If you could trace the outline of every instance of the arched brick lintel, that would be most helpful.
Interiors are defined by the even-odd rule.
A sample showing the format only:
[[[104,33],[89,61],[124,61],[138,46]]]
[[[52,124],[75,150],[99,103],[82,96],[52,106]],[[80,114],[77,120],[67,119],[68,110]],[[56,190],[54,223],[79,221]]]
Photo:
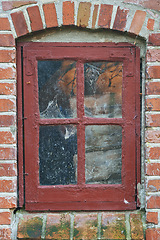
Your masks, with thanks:
[[[106,4],[92,4],[89,2],[80,2],[79,4],[69,1],[65,1],[59,5],[53,2],[44,4],[40,6],[36,5],[28,6],[20,10],[15,11],[11,13],[11,17],[15,31],[15,37],[23,36],[29,33],[49,28],[65,26],[76,26],[84,28],[97,29],[101,28],[106,29],[110,29],[117,30],[123,32],[128,32],[132,34],[141,36],[147,40],[149,35],[155,28],[155,19],[148,16],[145,10],[143,11],[138,9],[134,11],[134,15],[132,10],[128,8],[124,8],[117,6]]]

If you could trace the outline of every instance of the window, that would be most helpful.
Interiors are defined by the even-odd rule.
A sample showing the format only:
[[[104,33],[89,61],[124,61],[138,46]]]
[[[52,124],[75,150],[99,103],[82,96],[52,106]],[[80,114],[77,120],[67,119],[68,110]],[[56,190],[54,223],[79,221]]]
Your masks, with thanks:
[[[18,45],[18,59],[21,66],[18,73],[19,79],[18,87],[19,95],[18,103],[19,113],[19,136],[20,142],[19,146],[20,202],[25,201],[25,209],[30,210],[116,210],[135,209],[137,205],[137,186],[140,176],[140,143],[139,139],[140,125],[140,62],[139,49],[130,44],[124,43],[115,44],[111,43],[24,43]],[[22,148],[22,137],[24,141]]]

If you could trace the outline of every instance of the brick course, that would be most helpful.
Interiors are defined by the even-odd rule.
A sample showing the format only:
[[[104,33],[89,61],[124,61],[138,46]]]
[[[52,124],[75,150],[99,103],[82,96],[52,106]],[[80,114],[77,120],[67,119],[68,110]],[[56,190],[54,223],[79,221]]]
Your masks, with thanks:
[[[86,27],[88,26],[89,16],[90,18],[90,13],[91,3],[87,2],[81,2],[79,5],[78,11],[77,22],[77,26]]]
[[[0,208],[5,209],[11,208],[10,209],[17,207],[16,206],[16,197],[8,196],[10,197],[7,196],[3,196],[5,197],[0,197]]]
[[[11,14],[12,19],[16,32],[18,37],[26,34],[29,32],[28,29],[24,16],[23,12],[21,10],[20,12],[16,12]]]
[[[12,9],[20,7],[25,5],[37,3],[38,2],[33,0],[29,1],[24,1],[26,0],[21,1],[15,0],[17,1],[2,1],[2,5],[3,11],[5,11],[12,10]]]
[[[159,127],[160,125],[160,114],[147,113],[146,116],[146,126],[148,127],[150,126],[155,127]]]
[[[154,28],[155,20],[150,18],[149,17],[147,24],[147,28],[150,30],[154,30]]]
[[[122,8],[118,7],[114,23],[113,28],[113,29],[121,31],[124,31],[127,21],[127,15],[129,11],[130,10],[124,9],[120,9]]]
[[[4,227],[3,229],[0,229],[0,239],[6,240],[10,240],[11,238],[11,229],[9,228]]]
[[[16,103],[14,99],[10,100],[11,99],[0,99],[0,112],[15,111],[16,109]]]
[[[146,16],[146,12],[138,10],[135,12],[135,14],[131,24],[129,31],[132,33],[136,34],[137,35],[139,34],[144,23],[145,18]]]
[[[151,95],[160,95],[160,93],[159,82],[149,82],[147,83],[146,84],[146,94]]]
[[[0,163],[0,177],[4,176],[8,176],[6,177],[11,176],[16,176],[17,174],[17,167],[15,163],[14,164],[10,163]]]
[[[56,11],[54,3],[49,3],[51,4],[44,4],[43,7],[45,18],[46,25],[49,29],[51,27],[56,27],[58,26],[57,17]]]
[[[149,44],[155,46],[160,46],[160,33],[154,33],[150,35],[149,38]]]
[[[74,25],[74,2],[66,1],[67,2],[63,2],[63,25]]]
[[[154,48],[156,49],[148,49],[147,52],[147,61],[150,62],[159,61],[160,63],[160,49]]]
[[[149,78],[158,79],[160,78],[160,66],[149,66],[148,68],[148,72]]]
[[[0,18],[0,30],[3,30],[1,31],[6,30],[11,30],[10,25],[8,18]]]
[[[33,6],[35,7],[31,7],[27,8],[27,10],[29,15],[31,27],[32,31],[37,31],[43,29],[42,18],[41,20],[40,12],[38,6]]]
[[[15,50],[0,50],[0,62],[5,63],[15,63],[16,54]]]
[[[111,19],[113,7],[113,5],[102,4],[101,7],[99,17],[98,25],[101,27],[106,28],[110,28]]]
[[[12,34],[0,34],[0,47],[10,47],[15,46],[15,40]]]
[[[147,229],[146,232],[146,240],[152,240],[159,239],[160,237],[160,228],[157,229],[153,228],[151,229]]]
[[[94,5],[94,9],[92,19],[92,28],[94,29],[96,24],[98,13],[99,5]]]
[[[153,223],[157,225],[158,223],[158,213],[156,212],[147,212],[146,219],[147,222],[149,223]]]
[[[97,28],[110,29],[113,25],[113,30],[120,31],[126,31],[133,34],[134,45],[136,42],[136,37],[139,35],[145,38],[147,44],[146,67],[146,111],[145,150],[146,164],[145,168],[146,174],[146,191],[150,194],[146,196],[146,202],[147,214],[146,218],[147,222],[152,224],[152,228],[147,224],[146,236],[146,240],[154,240],[160,238],[160,234],[158,214],[160,207],[160,200],[159,189],[160,181],[158,177],[160,176],[160,118],[160,67],[160,26],[158,22],[159,11],[159,4],[158,0],[125,0],[118,2],[119,6],[115,5],[109,5],[104,0],[103,4],[96,3],[96,6],[92,1],[82,2],[78,3],[74,1],[54,2],[52,0],[46,3],[41,1],[2,1],[2,9],[0,19],[0,96],[0,127],[4,128],[0,130],[0,195],[3,191],[3,196],[0,196],[0,222],[0,239],[11,239],[11,220],[12,210],[17,206],[16,187],[17,165],[16,163],[17,159],[16,136],[12,133],[16,126],[16,111],[16,70],[15,66],[16,58],[15,32],[18,38],[29,34],[29,31],[38,31],[44,28],[54,28],[61,24],[65,26],[74,25],[85,28]],[[17,239],[40,239],[43,231],[42,226],[45,226],[44,218],[46,220],[45,239],[55,239],[69,239],[71,234],[74,239],[90,238],[92,239],[100,237],[104,239],[108,238],[113,239],[125,239],[127,234],[133,239],[144,239],[141,215],[137,212],[132,214],[128,212],[131,232],[126,234],[126,229],[127,215],[124,213],[114,213],[103,212],[99,213],[81,213],[63,214],[41,213],[41,215],[27,214],[19,219]],[[126,6],[124,2],[137,4],[138,5],[127,4]],[[136,6],[141,4],[141,8]],[[42,21],[44,13],[44,23]],[[158,11],[151,11],[153,9]]]
[[[11,222],[11,212],[7,212],[3,211],[5,212],[0,212],[0,225],[9,225]]]
[[[152,192],[159,192],[160,190],[160,180],[158,179],[150,180],[152,179],[148,180],[147,185],[147,191]]]
[[[7,127],[13,125],[15,125],[16,121],[16,117],[13,115],[2,115],[0,118],[0,127]]]

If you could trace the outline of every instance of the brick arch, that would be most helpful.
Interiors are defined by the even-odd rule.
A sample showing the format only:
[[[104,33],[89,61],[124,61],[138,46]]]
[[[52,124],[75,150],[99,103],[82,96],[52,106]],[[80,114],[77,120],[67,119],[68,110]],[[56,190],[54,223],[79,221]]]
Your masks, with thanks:
[[[46,3],[47,1],[43,4],[41,0],[37,0],[13,1],[8,1],[2,0],[0,6],[2,3],[2,9],[0,9],[0,89],[0,160],[0,231],[0,239],[11,239],[11,235],[12,229],[14,236],[15,232],[12,228],[13,225],[19,229],[23,226],[23,221],[15,222],[10,221],[13,215],[12,212],[17,206],[17,191],[16,187],[17,175],[17,155],[16,128],[16,85],[17,81],[16,72],[16,57],[15,38],[21,37],[33,32],[40,31],[51,28],[63,26],[78,26],[79,28],[100,29],[113,29],[117,31],[132,33],[134,37],[140,36],[146,39],[146,94],[146,107],[145,111],[146,117],[145,130],[146,140],[145,151],[147,160],[144,164],[146,169],[146,219],[148,223],[146,233],[146,240],[159,239],[160,235],[160,222],[158,218],[160,206],[159,184],[160,162],[160,142],[159,138],[160,132],[160,38],[159,12],[149,9],[149,3],[153,4],[156,1],[159,5],[158,0],[116,0],[119,5],[100,4],[98,0],[96,4],[89,3],[89,0],[85,0],[79,3],[76,0],[60,2],[60,1],[47,0],[51,3]],[[143,235],[140,212],[126,212],[126,222],[129,227],[131,222],[131,230],[128,235],[135,233],[134,218],[136,218],[136,234],[139,234],[137,239],[142,239],[141,234]],[[49,213],[41,213],[43,220],[48,219],[53,217],[60,218],[60,212],[56,216]],[[112,211],[112,214],[103,212],[102,215],[106,218],[111,215],[125,219],[125,213],[120,213],[121,217]],[[30,219],[40,217],[38,212],[36,216],[25,212],[26,219]],[[142,3],[145,8],[128,4],[123,2]],[[75,219],[85,219],[84,215],[79,213]],[[143,186],[139,196],[143,196]],[[24,237],[19,233],[18,237],[22,239]],[[142,200],[142,208],[145,206]],[[99,219],[102,213],[98,213]],[[134,238],[133,234],[130,238]]]
[[[89,2],[81,2],[78,4],[75,2],[67,1],[63,1],[65,2],[56,4],[54,2],[48,3],[41,5],[34,4],[24,7],[21,10],[17,9],[12,11],[15,11],[11,13],[11,20],[13,24],[11,24],[14,28],[14,34],[15,38],[25,35],[29,33],[42,30],[47,28],[51,28],[63,26],[76,26],[84,28],[97,29],[103,28],[104,29],[110,29],[117,30],[123,32],[128,32],[132,34],[141,36],[147,39],[151,31],[155,30],[155,21],[156,15],[153,13],[149,15],[145,10],[141,10],[140,11],[138,7],[134,7],[134,11],[132,5],[129,9],[127,4],[126,7],[106,4],[92,4]]]

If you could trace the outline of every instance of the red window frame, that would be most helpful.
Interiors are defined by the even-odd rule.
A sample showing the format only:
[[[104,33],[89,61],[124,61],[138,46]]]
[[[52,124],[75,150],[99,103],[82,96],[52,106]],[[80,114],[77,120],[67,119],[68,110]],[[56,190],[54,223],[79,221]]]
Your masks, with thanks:
[[[30,211],[43,210],[127,210],[136,209],[138,205],[137,194],[137,185],[140,181],[140,84],[140,49],[131,44],[127,43],[32,43],[18,43],[17,47],[18,81],[18,137],[19,143],[18,148],[19,170],[19,207],[25,203],[25,209]],[[39,128],[40,125],[56,125],[59,124],[77,124],[78,166],[78,181],[77,185],[69,185],[43,186],[39,184],[39,158],[38,160]],[[73,119],[40,119],[38,99],[38,87],[37,60],[58,60],[69,59],[77,61],[77,118]],[[83,62],[88,61],[119,61],[123,63],[122,103],[122,118],[90,118],[84,116],[84,95],[83,66]],[[93,184],[85,184],[85,126],[94,124],[103,125],[120,125],[122,128],[122,184]]]

